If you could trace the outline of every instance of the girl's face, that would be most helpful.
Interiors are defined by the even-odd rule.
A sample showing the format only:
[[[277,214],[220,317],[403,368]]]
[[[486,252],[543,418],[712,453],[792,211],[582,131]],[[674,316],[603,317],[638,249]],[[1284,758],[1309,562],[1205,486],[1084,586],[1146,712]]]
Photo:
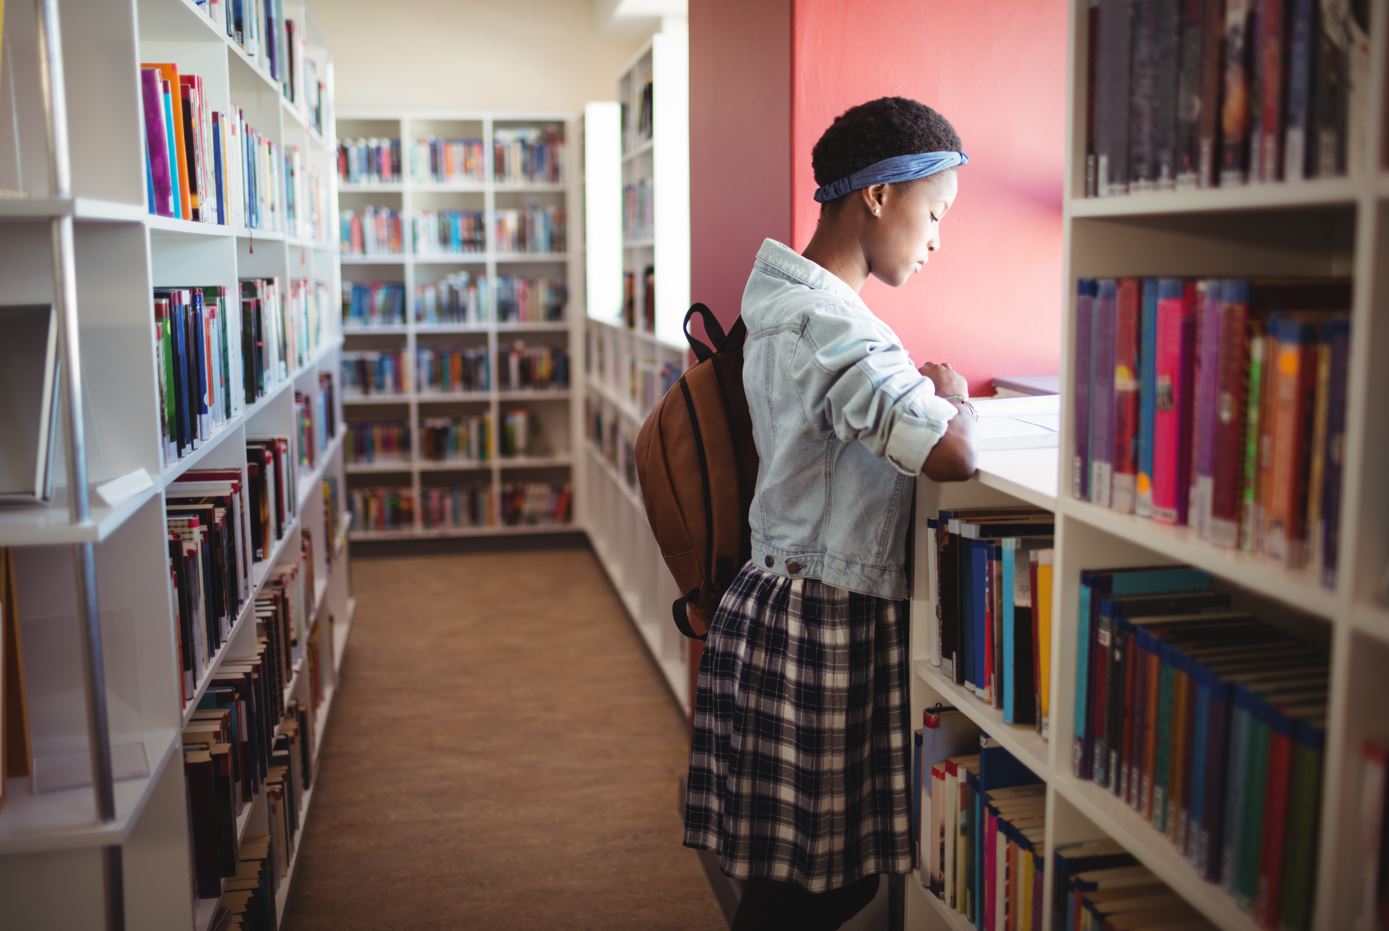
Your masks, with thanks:
[[[893,287],[899,286],[927,264],[931,254],[941,248],[940,223],[952,207],[958,192],[957,172],[952,169],[914,182],[877,186],[869,190],[870,211],[877,211],[868,221],[864,244],[871,274]]]

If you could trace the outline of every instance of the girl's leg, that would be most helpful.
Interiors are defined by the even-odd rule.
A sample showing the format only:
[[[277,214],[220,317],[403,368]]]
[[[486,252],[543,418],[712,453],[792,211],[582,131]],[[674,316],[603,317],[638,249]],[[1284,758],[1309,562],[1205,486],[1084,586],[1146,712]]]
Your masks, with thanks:
[[[730,931],[834,931],[869,904],[877,893],[879,874],[873,874],[846,887],[813,895],[794,883],[765,880],[751,880],[745,883],[741,900]]]

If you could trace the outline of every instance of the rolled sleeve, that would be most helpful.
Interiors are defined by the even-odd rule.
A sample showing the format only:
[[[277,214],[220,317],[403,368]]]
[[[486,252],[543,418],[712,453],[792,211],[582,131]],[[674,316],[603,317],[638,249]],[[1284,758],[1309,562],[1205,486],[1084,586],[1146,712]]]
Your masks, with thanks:
[[[832,430],[843,442],[859,441],[873,454],[884,458],[895,468],[908,476],[920,473],[930,452],[946,430],[957,408],[935,395],[934,384],[917,370],[903,347],[880,326],[849,310],[835,307],[818,309],[807,317],[789,369],[808,419],[819,428]]]

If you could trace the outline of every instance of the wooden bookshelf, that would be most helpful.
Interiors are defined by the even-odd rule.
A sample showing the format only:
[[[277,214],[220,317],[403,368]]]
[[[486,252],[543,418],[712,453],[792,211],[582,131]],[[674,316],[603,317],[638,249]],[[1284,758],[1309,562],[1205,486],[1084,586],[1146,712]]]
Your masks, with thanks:
[[[1224,890],[1202,878],[1168,839],[1107,789],[1074,776],[1072,761],[1079,571],[1087,568],[1187,563],[1205,570],[1260,613],[1286,621],[1311,639],[1330,644],[1331,680],[1320,801],[1313,928],[1352,927],[1366,870],[1372,866],[1361,854],[1360,791],[1363,741],[1389,731],[1389,608],[1384,587],[1389,552],[1389,492],[1382,479],[1389,466],[1389,444],[1379,407],[1389,394],[1389,376],[1378,362],[1389,349],[1389,207],[1383,170],[1373,166],[1354,176],[1204,190],[1168,191],[1084,198],[1088,3],[1072,0],[1069,12],[1069,116],[1064,208],[1065,310],[1061,338],[1062,436],[1049,464],[1037,451],[981,454],[979,477],[960,486],[918,485],[917,540],[925,531],[925,519],[943,505],[1030,504],[1055,512],[1056,526],[1050,680],[1050,734],[1044,742],[1034,729],[1004,726],[996,711],[954,685],[928,659],[934,624],[927,590],[912,593],[912,719],[936,701],[951,702],[1034,770],[1047,786],[1046,846],[1104,835],[1117,841],[1218,928],[1252,930],[1256,923]],[[1216,548],[1187,528],[1164,526],[1072,497],[1074,284],[1079,277],[1124,275],[1342,275],[1353,279],[1350,358],[1340,517],[1340,565],[1334,589],[1307,572],[1289,571],[1253,555]],[[1372,9],[1372,49],[1363,166],[1385,165],[1386,43],[1389,14],[1381,4]],[[907,896],[907,928],[959,926],[917,882]],[[926,563],[918,546],[916,579],[926,578]],[[1044,890],[1047,916],[1057,890]]]
[[[50,220],[71,216],[91,518],[76,524],[69,517],[65,472],[59,465],[51,505],[0,510],[0,545],[14,549],[35,777],[8,777],[0,810],[0,889],[9,923],[33,929],[103,928],[102,847],[121,849],[125,928],[207,928],[216,902],[194,894],[181,732],[212,677],[225,661],[253,654],[256,636],[253,603],[276,564],[298,561],[301,529],[313,538],[315,590],[309,594],[310,623],[333,629],[334,656],[322,668],[327,699],[317,712],[325,725],[353,610],[346,545],[330,537],[321,485],[328,478],[344,491],[342,428],[299,474],[292,517],[265,560],[253,566],[250,595],[186,703],[179,696],[177,628],[172,613],[165,523],[166,489],[189,469],[244,467],[247,436],[298,434],[294,392],[317,390],[320,373],[338,378],[342,337],[335,312],[326,315],[308,357],[183,458],[166,464],[161,456],[151,294],[156,287],[222,285],[235,295],[238,278],[276,278],[283,288],[298,280],[324,285],[331,310],[339,305],[337,244],[275,229],[246,229],[150,215],[146,206],[145,139],[138,76],[141,61],[170,61],[203,78],[208,108],[225,113],[243,107],[251,124],[283,149],[293,146],[323,180],[323,226],[335,228],[335,143],[329,50],[305,0],[282,0],[283,15],[302,28],[307,50],[328,67],[322,132],[282,92],[263,55],[247,54],[193,0],[143,0],[127,4],[58,4],[62,9],[63,71],[72,174],[70,196],[52,197],[37,67],[38,36],[33,3],[5,5],[6,89],[16,130],[0,146],[0,269],[10,301],[54,301]],[[133,760],[140,775],[115,781],[116,818],[102,822],[93,785],[40,792],[34,780],[61,756],[89,752],[73,582],[80,551],[70,544],[93,545],[110,741],[117,759]],[[237,813],[238,838],[268,831],[263,792]],[[97,492],[104,482],[135,477],[132,493],[108,502]],[[288,684],[287,696],[307,702],[309,677],[301,672]],[[289,894],[292,873],[279,881],[280,906]],[[340,403],[329,414],[340,426]]]
[[[573,458],[579,423],[578,393],[572,390],[501,390],[494,370],[489,390],[447,393],[424,390],[412,376],[417,349],[427,346],[485,348],[494,369],[498,351],[513,341],[568,348],[571,380],[578,378],[584,302],[582,258],[583,229],[577,207],[581,189],[573,154],[574,118],[554,114],[401,112],[339,115],[339,137],[401,140],[401,179],[339,184],[339,205],[343,209],[383,206],[401,211],[405,225],[405,251],[396,255],[342,255],[344,290],[353,282],[394,281],[404,285],[406,322],[376,326],[351,324],[344,327],[348,348],[403,350],[413,389],[403,394],[348,396],[344,403],[359,420],[401,419],[410,426],[412,453],[404,462],[350,464],[348,469],[355,487],[371,486],[373,474],[403,475],[417,505],[411,527],[375,530],[358,525],[351,533],[353,540],[367,541],[477,537],[554,533],[553,525],[501,525],[482,527],[427,527],[422,519],[421,490],[444,483],[446,473],[487,471],[493,500],[499,501],[503,483],[514,478],[569,482],[574,493],[565,530],[575,530],[579,488]],[[502,459],[497,448],[487,461],[437,463],[419,455],[420,423],[426,417],[489,413],[498,432],[504,411],[523,405],[539,423],[549,450],[519,462]],[[557,128],[565,142],[561,183],[498,181],[493,162],[493,143],[498,131],[511,127]],[[564,209],[567,251],[519,253],[499,251],[494,236],[498,209],[524,206],[531,201]],[[460,209],[483,211],[487,249],[476,253],[415,253],[409,219],[417,210]],[[487,283],[482,320],[459,323],[427,323],[416,319],[416,287],[463,270]],[[568,288],[568,301],[562,321],[499,321],[497,310],[497,281],[504,275],[542,276],[562,280]],[[441,182],[415,176],[411,169],[410,142],[425,136],[481,140],[484,154],[482,178]]]

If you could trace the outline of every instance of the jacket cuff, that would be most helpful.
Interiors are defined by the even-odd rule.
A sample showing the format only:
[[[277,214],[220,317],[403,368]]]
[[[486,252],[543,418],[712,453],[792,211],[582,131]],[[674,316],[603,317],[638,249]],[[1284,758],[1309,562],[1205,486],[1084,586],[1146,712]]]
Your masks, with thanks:
[[[947,431],[949,422],[959,411],[954,405],[938,397],[930,390],[927,382],[928,390],[918,390],[913,396],[899,404],[897,415],[887,439],[885,456],[889,463],[901,473],[913,476],[920,474],[924,468],[924,463],[937,442]]]

